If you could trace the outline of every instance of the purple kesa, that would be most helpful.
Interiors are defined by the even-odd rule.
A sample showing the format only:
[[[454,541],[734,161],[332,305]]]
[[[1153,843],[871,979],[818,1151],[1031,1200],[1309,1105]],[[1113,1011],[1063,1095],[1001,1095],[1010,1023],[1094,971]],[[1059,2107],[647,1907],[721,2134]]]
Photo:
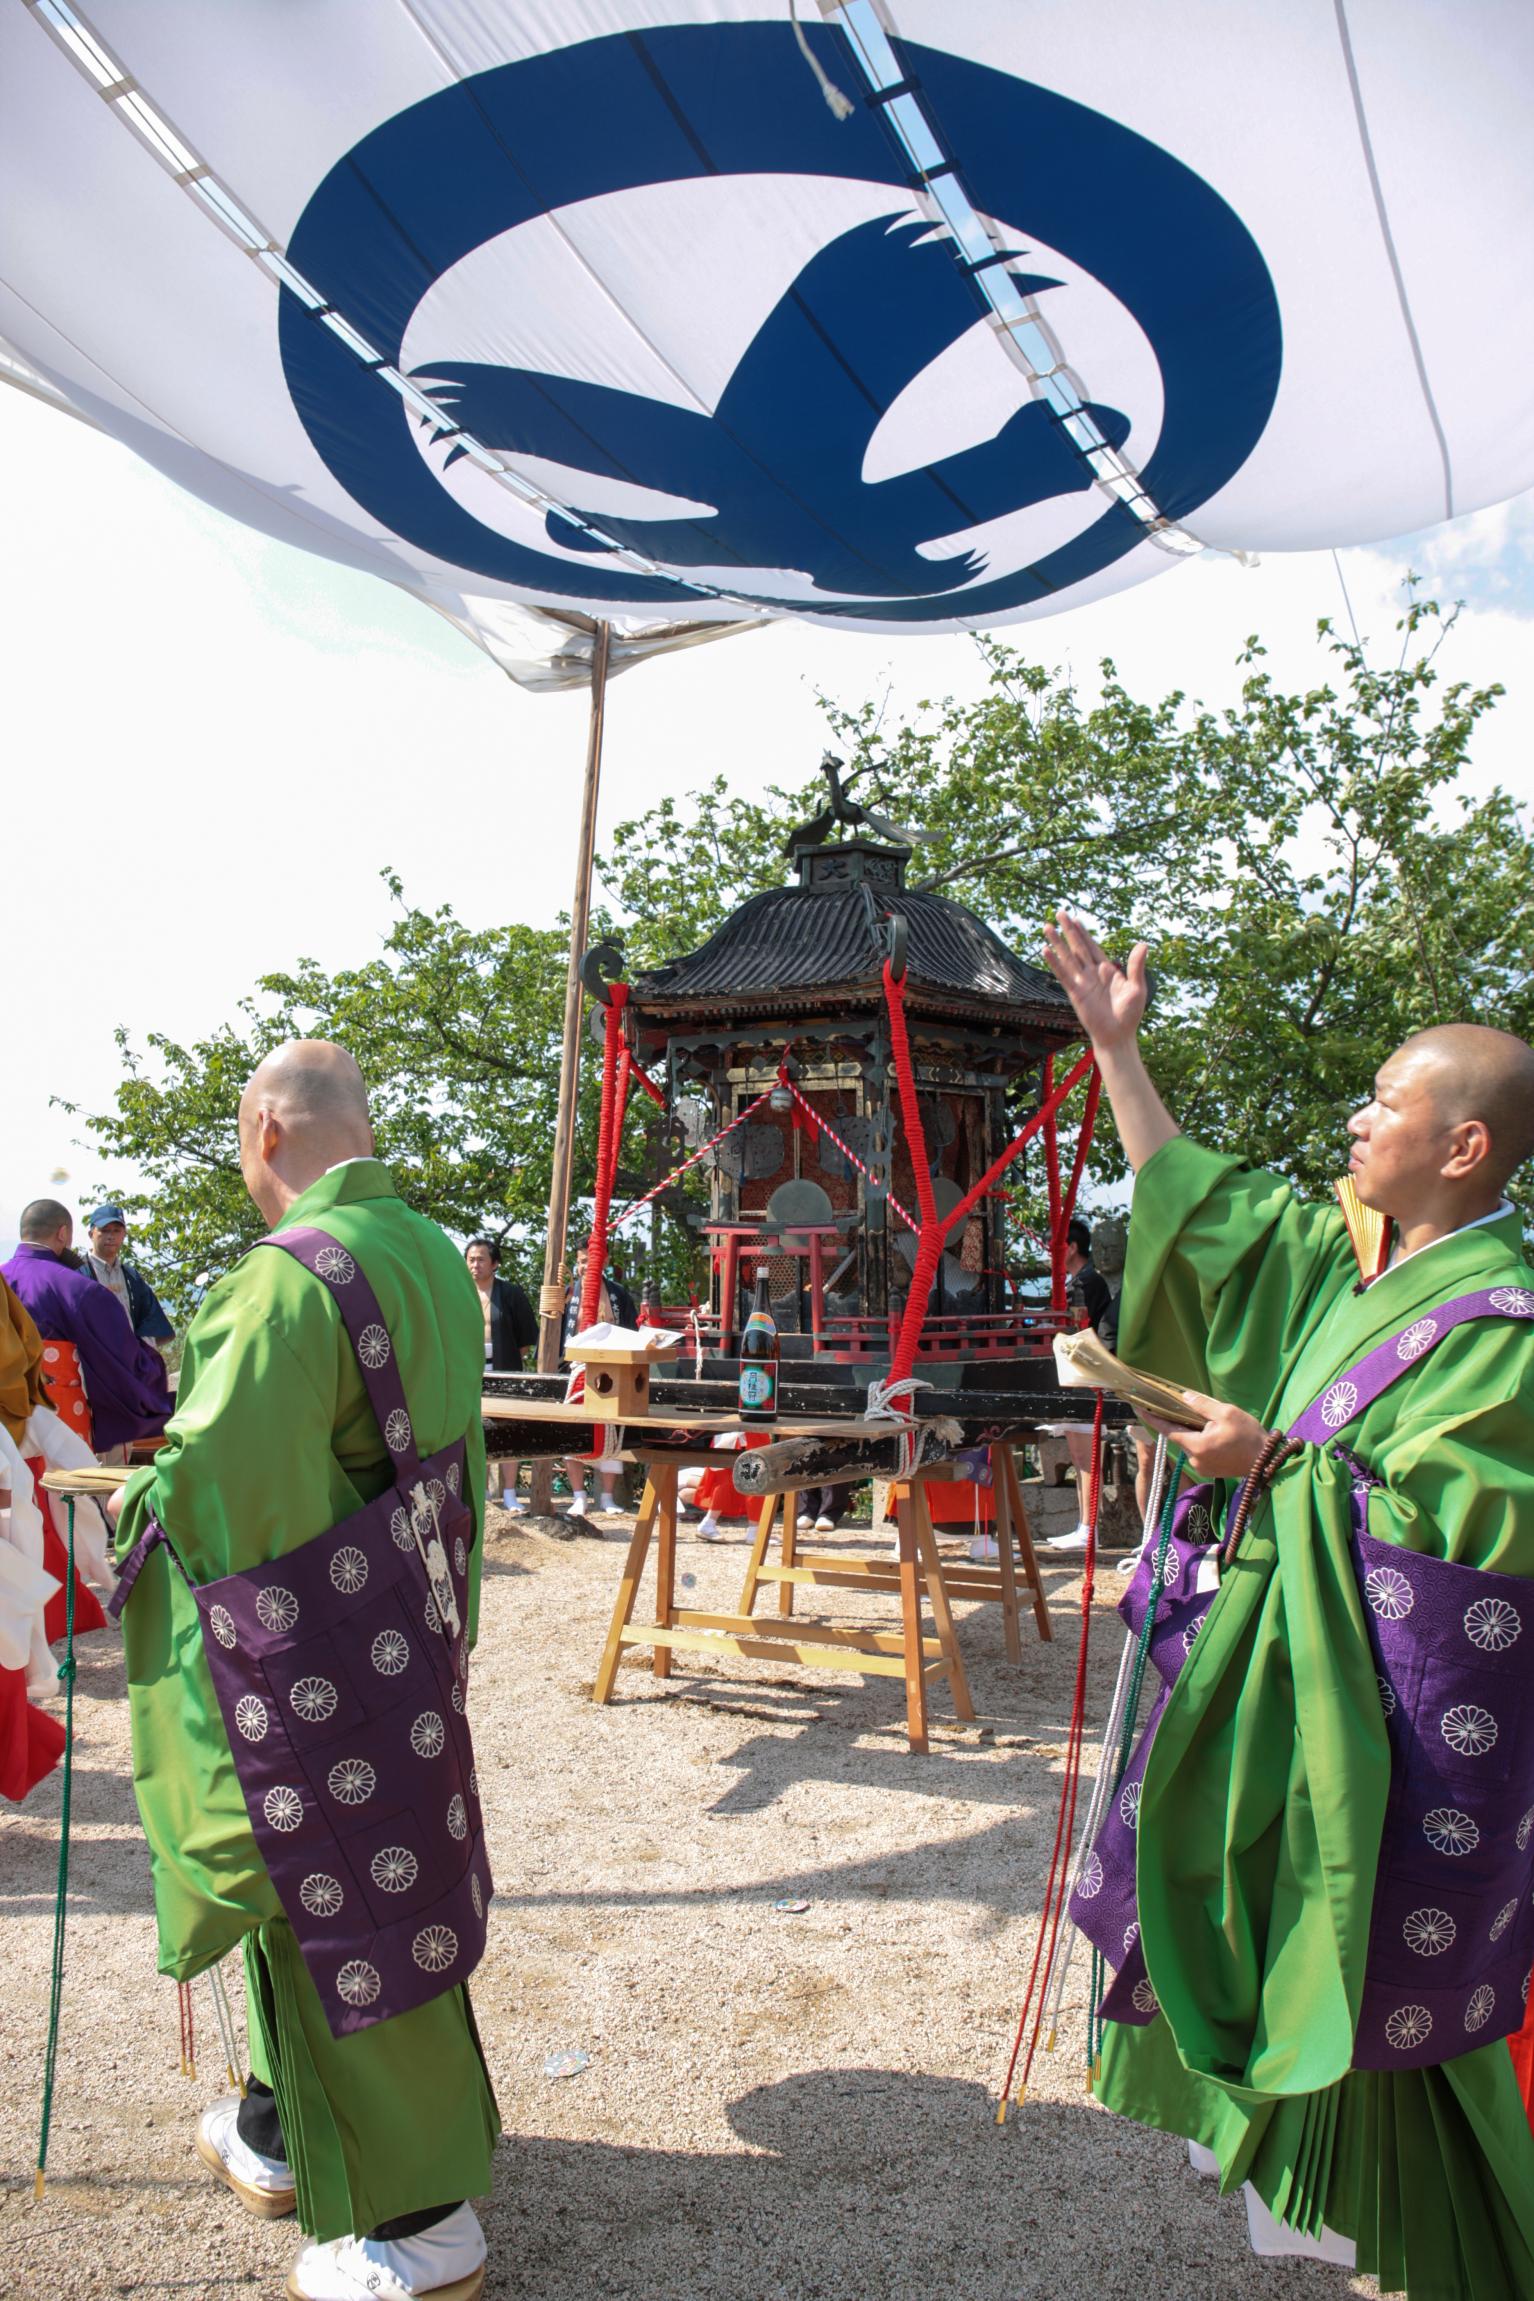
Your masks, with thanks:
[[[1381,1540],[1366,1530],[1370,1474],[1361,1468],[1353,1490],[1352,1554],[1374,1658],[1392,1766],[1352,2066],[1378,2071],[1435,2065],[1513,2033],[1524,2021],[1534,1940],[1534,1586],[1522,1578],[1460,1565]],[[1144,2026],[1159,2010],[1141,1947],[1135,1869],[1141,1786],[1157,1725],[1217,1593],[1219,1550],[1205,1486],[1183,1494],[1174,1513],[1158,1592],[1155,1543],[1149,1544],[1119,1610],[1136,1637],[1156,1601],[1147,1654],[1161,1681],[1144,1730],[1077,1875],[1069,1906],[1072,1919],[1116,1973],[1100,2007],[1104,2019]],[[1534,1318],[1534,1298],[1507,1288],[1458,1296],[1392,1337],[1336,1378],[1292,1427],[1290,1437],[1327,1445],[1457,1324],[1484,1316]]]
[[[465,1702],[471,1512],[464,1502],[465,1446],[461,1439],[421,1461],[390,1335],[373,1291],[354,1258],[322,1229],[295,1229],[259,1242],[289,1252],[332,1291],[393,1464],[393,1483],[369,1505],[278,1560],[193,1587],[207,1659],[256,1841],[336,2036],[410,2010],[467,1979],[482,1955],[491,1887]],[[183,1570],[165,1531],[152,1520],[124,1564],[113,1611],[125,1603],[144,1558],[161,1542]]]

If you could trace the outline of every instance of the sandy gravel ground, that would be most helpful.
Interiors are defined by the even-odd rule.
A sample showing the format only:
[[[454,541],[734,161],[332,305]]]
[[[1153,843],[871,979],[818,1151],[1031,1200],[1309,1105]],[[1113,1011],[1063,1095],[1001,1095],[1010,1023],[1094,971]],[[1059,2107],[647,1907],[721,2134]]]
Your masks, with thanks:
[[[979,1725],[938,1723],[929,1757],[906,1753],[899,1684],[742,1663],[678,1670],[668,1686],[631,1662],[607,1711],[587,1700],[620,1563],[619,1535],[558,1542],[493,1513],[473,1714],[498,1893],[475,1997],[506,2125],[489,2203],[490,2295],[581,2301],[1032,2301],[1288,2301],[1377,2290],[1317,2266],[1257,2263],[1246,2250],[1243,2208],[1190,2175],[1179,2143],[1110,2119],[1083,2096],[1083,1966],[1058,2043],[1005,2132],[993,2120],[1051,1841],[1075,1650],[1076,1575],[1050,1572],[1057,1638],[1007,1666],[994,1608],[959,1609]],[[58,1775],[0,1822],[3,1930],[0,2293],[29,2300],[279,2295],[295,2226],[251,2221],[201,2170],[189,2143],[196,2110],[223,2089],[207,1984],[198,1985],[199,2079],[179,2078],[174,1992],[154,1975],[147,1858],[135,1823],[121,1663],[111,1634],[82,1644],[65,2023],[47,2196],[33,2204],[32,2181],[58,1816]],[[683,1603],[735,1605],[746,1537],[682,1543]],[[1117,1652],[1117,1625],[1102,1608],[1094,1636],[1093,1713],[1100,1723]],[[544,2077],[547,2056],[581,2046],[591,2065],[565,2082]],[[772,1910],[782,1896],[810,1902],[801,1916]]]

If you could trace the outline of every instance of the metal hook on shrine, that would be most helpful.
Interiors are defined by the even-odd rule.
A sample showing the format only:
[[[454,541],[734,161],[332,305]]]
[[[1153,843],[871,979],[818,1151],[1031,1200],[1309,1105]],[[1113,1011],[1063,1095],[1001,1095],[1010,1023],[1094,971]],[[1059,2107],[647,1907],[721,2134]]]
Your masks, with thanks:
[[[890,976],[895,983],[903,982],[906,974],[908,942],[908,923],[904,916],[897,913],[890,916],[887,922],[887,951]]]
[[[590,947],[580,961],[579,974],[583,987],[590,996],[604,1006],[610,1004],[610,986],[622,978],[624,959],[620,946],[611,941],[602,941]]]

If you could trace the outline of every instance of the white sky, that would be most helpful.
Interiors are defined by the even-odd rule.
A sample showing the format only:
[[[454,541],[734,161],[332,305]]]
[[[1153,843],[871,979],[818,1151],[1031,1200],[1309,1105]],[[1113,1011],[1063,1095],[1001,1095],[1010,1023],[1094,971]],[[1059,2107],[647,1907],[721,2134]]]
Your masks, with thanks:
[[[568,896],[585,736],[583,696],[525,696],[436,617],[386,586],[273,543],[209,511],[100,435],[17,394],[0,390],[0,488],[7,538],[0,574],[7,728],[5,913],[12,961],[0,1154],[0,1248],[27,1198],[48,1191],[86,1212],[108,1175],[49,1096],[101,1106],[119,1076],[113,1028],[191,1039],[227,1018],[258,975],[308,954],[330,967],[363,962],[390,923],[380,870],[393,864],[420,905],[450,902],[467,922],[549,922]],[[879,638],[788,624],[627,672],[611,689],[600,831],[721,769],[740,787],[803,776],[824,747],[815,687],[853,703],[893,682],[895,705],[983,687],[976,651],[962,637]],[[1346,616],[1329,554],[1274,557],[1254,571],[1209,557],[1113,599],[1013,632],[1037,660],[1070,666],[1085,688],[1108,653],[1131,690],[1152,699],[1177,686],[1216,706],[1236,693],[1238,648],[1256,630],[1281,683],[1315,685],[1326,675],[1311,633],[1318,615]],[[1480,742],[1474,779],[1534,789],[1534,496],[1399,546],[1341,555],[1365,641],[1391,649],[1399,576],[1409,563],[1467,609],[1445,656],[1446,674],[1508,687]]]

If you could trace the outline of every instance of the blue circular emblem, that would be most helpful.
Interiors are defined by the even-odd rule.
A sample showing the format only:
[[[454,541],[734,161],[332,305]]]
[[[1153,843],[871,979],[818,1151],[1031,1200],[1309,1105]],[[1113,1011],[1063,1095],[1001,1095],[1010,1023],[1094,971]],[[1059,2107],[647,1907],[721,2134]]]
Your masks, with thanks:
[[[423,453],[430,430],[289,290],[281,295],[280,348],[292,402],[318,454],[349,496],[404,542],[485,582],[576,607],[688,614],[714,596],[831,618],[891,625],[994,620],[1084,585],[1146,540],[1142,522],[1103,495],[1049,407],[1018,386],[988,437],[942,438],[941,393],[915,461],[877,450],[881,424],[972,337],[988,310],[950,241],[916,216],[902,154],[872,103],[836,122],[782,23],[674,26],[604,37],[489,70],[430,96],[374,129],[333,168],[310,200],[290,241],[290,260],[390,362],[402,367],[475,442],[542,473],[549,498],[574,516],[500,515],[451,437]],[[1273,282],[1250,233],[1206,181],[1147,139],[1060,95],[959,56],[904,44],[900,60],[947,137],[971,203],[1020,239],[1021,285],[1074,360],[1071,313],[1108,312],[1142,349],[1153,411],[1093,402],[1096,426],[1115,447],[1130,439],[1147,493],[1166,517],[1185,523],[1242,468],[1265,428],[1279,383],[1282,333]],[[774,176],[823,179],[829,235],[785,284],[771,280],[711,408],[685,393],[629,389],[574,371],[570,358],[518,365],[430,342],[433,290],[504,235],[584,203],[687,185],[691,200],[753,200]]]

